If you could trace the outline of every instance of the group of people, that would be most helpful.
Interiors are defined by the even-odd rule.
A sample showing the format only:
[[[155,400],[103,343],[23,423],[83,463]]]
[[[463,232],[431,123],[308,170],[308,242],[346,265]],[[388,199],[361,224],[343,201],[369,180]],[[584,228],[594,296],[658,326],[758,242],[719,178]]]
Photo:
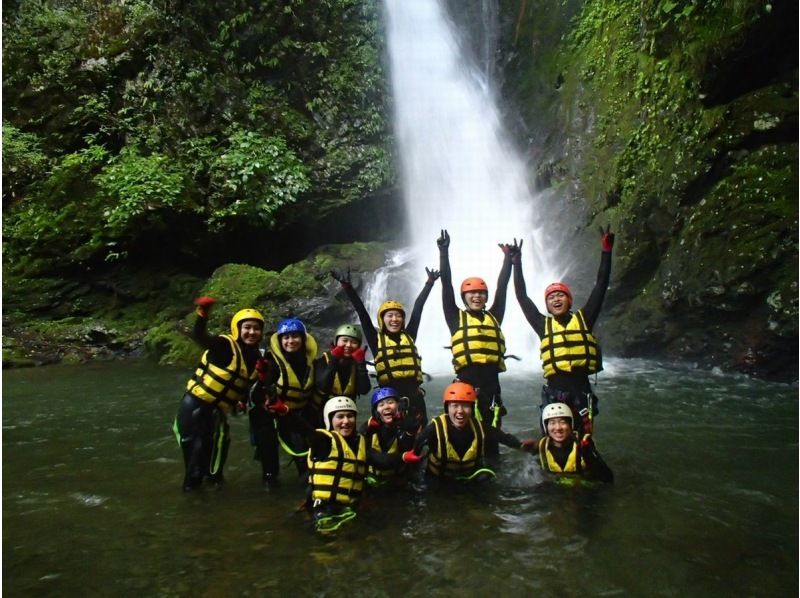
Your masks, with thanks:
[[[408,319],[403,304],[389,299],[378,308],[376,328],[351,282],[349,273],[331,272],[352,304],[361,325],[343,324],[336,331],[330,347],[318,356],[318,343],[300,319],[282,319],[261,350],[266,322],[256,309],[241,309],[231,320],[230,334],[212,336],[207,333],[207,320],[215,299],[203,296],[195,300],[197,316],[192,336],[205,351],[180,404],[174,427],[185,461],[184,491],[195,490],[205,481],[220,487],[224,482],[223,470],[230,442],[227,414],[247,412],[255,458],[261,463],[263,486],[269,491],[279,484],[281,450],[290,455],[299,474],[308,480],[307,507],[319,531],[334,529],[352,517],[366,485],[410,485],[419,491],[432,484],[482,482],[495,476],[489,462],[499,454],[499,444],[537,453],[542,470],[562,479],[613,482],[613,474],[595,449],[592,426],[599,409],[588,377],[602,369],[601,351],[592,332],[608,287],[614,236],[608,227],[601,235],[602,256],[596,283],[585,306],[573,312],[571,289],[561,281],[547,286],[544,295],[547,314],[542,314],[527,295],[522,268],[522,241],[499,245],[504,257],[492,304],[487,309],[489,289],[483,278],[469,277],[460,284],[461,307],[456,303],[449,261],[450,234],[444,229],[437,240],[440,258],[439,271],[426,268],[427,278]],[[505,369],[505,342],[502,330],[508,284],[513,270],[516,296],[525,316],[540,339],[540,352],[545,380],[541,397],[541,440],[522,440],[502,430],[502,420],[507,411],[502,399],[499,376]],[[422,361],[415,342],[424,305],[435,283],[441,277],[443,314],[450,332],[454,380],[443,392],[444,413],[429,420],[423,385]],[[357,398],[371,393],[370,413],[359,427]],[[371,355],[378,386],[373,390],[367,370],[367,346]]]

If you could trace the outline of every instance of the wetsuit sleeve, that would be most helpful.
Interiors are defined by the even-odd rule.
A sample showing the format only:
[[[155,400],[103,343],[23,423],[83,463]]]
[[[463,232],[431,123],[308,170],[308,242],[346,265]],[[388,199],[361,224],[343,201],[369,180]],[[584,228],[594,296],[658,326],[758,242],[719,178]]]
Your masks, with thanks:
[[[515,436],[493,426],[484,426],[484,432],[488,438],[495,440],[499,443],[514,449],[519,449],[521,446],[521,441]]]
[[[426,447],[431,451],[435,451],[437,448],[437,438],[434,424],[429,424],[418,434],[414,442],[413,449],[417,455],[421,455]]]
[[[356,373],[356,391],[358,395],[367,395],[371,389],[371,382],[368,373],[366,363],[355,363]]]
[[[207,318],[197,316],[192,333],[192,339],[208,352],[207,358],[209,362],[221,366],[226,366],[233,360],[233,352],[227,339],[221,336],[212,336],[207,333]]]
[[[507,287],[510,279],[512,266],[511,261],[511,255],[505,254],[504,259],[498,279],[495,294],[495,298],[489,311],[497,319],[498,323],[502,323],[504,316],[506,305]]]
[[[398,469],[403,463],[400,455],[398,454],[385,453],[373,448],[368,448],[367,453],[367,463],[381,469]]]
[[[348,285],[343,287],[347,296],[354,308],[358,316],[365,339],[374,357],[377,351],[377,333],[375,328],[370,319],[370,317],[361,299],[353,287]]]
[[[585,476],[589,479],[607,483],[613,483],[614,476],[612,471],[605,462],[597,450],[592,439],[588,437],[588,446],[581,445],[580,450],[580,454],[586,464]]]
[[[446,323],[451,334],[455,332],[458,327],[459,318],[458,313],[459,309],[456,303],[455,298],[452,280],[452,275],[450,267],[448,248],[440,248],[440,268],[442,295],[442,305]]]
[[[193,328],[191,336],[194,341],[204,349],[210,349],[211,347],[219,337],[210,335],[207,333],[208,317],[197,316]]]
[[[314,374],[315,388],[322,393],[328,393],[333,385],[334,377],[336,374],[336,362],[333,358],[327,361],[323,355],[314,361]]]
[[[583,308],[583,313],[587,326],[592,329],[599,315],[609,283],[611,270],[611,252],[602,252],[600,264],[595,285],[586,304]]]
[[[527,295],[526,285],[521,264],[517,264],[513,266],[514,274],[514,281],[515,293],[519,304],[526,319],[540,338],[543,336],[545,328],[545,317],[537,308],[533,302]]]
[[[318,430],[313,433],[311,437],[309,452],[312,461],[315,461],[327,459],[331,451],[331,438],[327,435]]]
[[[406,327],[406,331],[415,339],[416,339],[423,309],[433,287],[435,281],[426,281],[414,304],[410,318]]]

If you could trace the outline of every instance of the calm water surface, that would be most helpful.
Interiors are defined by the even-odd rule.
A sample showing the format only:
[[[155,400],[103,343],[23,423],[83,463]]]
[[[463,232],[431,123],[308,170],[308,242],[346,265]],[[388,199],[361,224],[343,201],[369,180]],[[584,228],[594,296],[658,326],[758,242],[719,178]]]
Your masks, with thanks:
[[[350,527],[331,540],[310,533],[298,508],[304,490],[288,467],[279,493],[268,495],[260,489],[260,466],[252,460],[245,417],[232,418],[233,441],[224,490],[182,494],[182,460],[170,426],[189,371],[138,364],[108,364],[7,371],[3,373],[3,591],[7,596],[138,595],[145,596],[253,596],[285,594],[304,596],[494,595],[774,596],[796,593],[798,585],[798,388],[637,361],[611,361],[598,380],[601,411],[595,431],[599,448],[617,475],[616,485],[598,489],[556,487],[541,478],[532,456],[506,451],[494,486],[480,493],[434,494],[414,499],[404,494],[371,496]],[[533,435],[540,380],[517,375],[502,381],[510,414],[504,427],[523,438]],[[429,384],[429,412],[437,413],[440,393],[448,379],[441,375]]]

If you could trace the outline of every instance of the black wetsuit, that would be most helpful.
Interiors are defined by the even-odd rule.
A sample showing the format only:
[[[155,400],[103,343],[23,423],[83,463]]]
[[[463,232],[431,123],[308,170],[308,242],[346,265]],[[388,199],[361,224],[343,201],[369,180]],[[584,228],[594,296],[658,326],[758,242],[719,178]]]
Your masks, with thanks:
[[[568,372],[557,372],[546,378],[546,384],[542,392],[542,406],[555,401],[569,403],[577,413],[587,406],[591,398],[593,414],[597,413],[597,399],[593,393],[589,378],[589,372],[585,369],[574,369]],[[600,313],[610,279],[611,265],[611,251],[601,253],[601,260],[595,285],[582,311],[587,327],[591,331]],[[514,270],[515,293],[524,315],[540,339],[544,336],[547,316],[541,313],[527,295],[525,282],[521,265],[515,265]],[[572,311],[557,319],[564,326],[572,316]],[[590,432],[581,428],[581,418],[573,417],[577,431]]]
[[[198,398],[187,392],[183,397],[178,410],[176,421],[185,467],[184,489],[188,490],[199,485],[206,476],[212,483],[220,484],[224,481],[223,468],[226,460],[230,442],[229,427],[225,413],[214,405]],[[208,362],[222,368],[227,367],[232,361],[234,356],[229,340],[222,336],[212,336],[207,333],[207,317],[198,316],[193,327],[192,338],[207,352],[206,357]],[[237,340],[248,371],[252,373],[260,353],[257,346],[246,345],[241,340]],[[215,432],[221,433],[222,441],[217,448],[218,453],[216,472],[211,472],[210,467],[213,453]],[[243,394],[242,401],[247,400]]]
[[[397,391],[400,396],[408,397],[410,402],[409,406],[422,425],[427,425],[427,412],[424,399],[424,392],[421,387],[421,383],[414,378],[402,378],[398,379],[392,379],[390,383],[385,385],[390,387]],[[365,339],[373,356],[377,355],[378,347],[378,333],[361,299],[351,285],[345,284],[343,288],[358,316]],[[428,279],[415,301],[411,314],[407,319],[403,329],[412,339],[416,339],[419,327],[422,311],[435,282]],[[385,331],[386,335],[393,340],[397,341],[399,335]]]
[[[501,414],[505,414],[506,410],[502,405],[501,390],[499,379],[500,369],[494,364],[469,364],[455,372],[458,380],[471,384],[478,391],[478,408],[483,422],[487,423],[486,428],[490,428],[494,417],[493,404],[501,406]],[[442,303],[445,321],[452,336],[459,327],[459,308],[456,303],[447,247],[440,247],[440,267],[442,287]],[[511,273],[511,262],[510,255],[506,254],[498,277],[493,304],[488,310],[501,325],[505,314],[507,288]],[[498,453],[498,443],[487,435],[487,454],[493,456]],[[480,320],[486,317],[485,313],[465,310]],[[498,429],[502,424],[502,416],[496,419]]]

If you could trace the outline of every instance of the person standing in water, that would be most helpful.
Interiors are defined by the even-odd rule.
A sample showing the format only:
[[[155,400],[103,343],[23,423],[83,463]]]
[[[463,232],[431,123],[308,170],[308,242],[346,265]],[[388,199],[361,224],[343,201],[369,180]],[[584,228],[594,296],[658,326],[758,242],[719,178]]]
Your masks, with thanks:
[[[474,277],[465,278],[460,287],[461,298],[466,308],[461,310],[456,303],[449,258],[450,237],[447,230],[442,230],[437,242],[440,254],[440,269],[442,281],[442,303],[445,319],[451,335],[452,362],[458,380],[470,384],[477,392],[477,418],[487,426],[500,428],[506,411],[502,401],[499,374],[506,370],[505,359],[505,340],[501,327],[505,312],[507,287],[511,273],[511,257],[520,250],[516,245],[500,244],[504,257],[492,306],[486,310],[488,299],[488,286],[482,278]],[[498,455],[499,446],[493,438],[488,438],[486,452],[489,457]]]
[[[569,405],[572,411],[575,430],[581,434],[592,434],[592,420],[598,413],[597,405],[598,400],[591,386],[589,376],[602,370],[602,358],[599,345],[592,331],[601,310],[610,279],[612,251],[615,238],[609,227],[601,231],[601,261],[595,285],[585,305],[576,312],[572,312],[573,298],[570,288],[564,282],[554,282],[547,286],[544,293],[547,315],[543,315],[528,297],[521,262],[521,251],[514,252],[512,256],[516,297],[526,318],[540,339],[540,355],[546,384],[542,387],[541,408],[556,401]]]

